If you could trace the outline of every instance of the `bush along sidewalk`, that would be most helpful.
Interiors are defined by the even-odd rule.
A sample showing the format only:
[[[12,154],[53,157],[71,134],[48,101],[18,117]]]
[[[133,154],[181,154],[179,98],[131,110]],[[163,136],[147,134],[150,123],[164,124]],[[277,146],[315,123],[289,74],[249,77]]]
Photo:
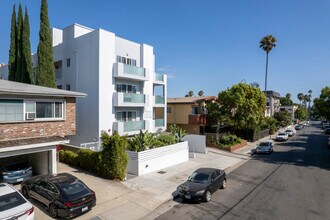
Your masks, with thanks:
[[[103,150],[100,152],[95,152],[89,149],[81,149],[76,153],[69,150],[60,150],[59,155],[60,161],[67,164],[79,167],[85,170],[89,171],[102,177],[109,179],[113,179],[124,180],[126,176],[126,169],[128,161],[128,157],[126,153],[127,139],[124,137],[119,136],[116,131],[112,136],[106,133],[102,133],[101,137],[102,141]]]
[[[208,146],[217,148],[231,152],[240,148],[247,145],[247,141],[240,138],[233,134],[227,134],[220,138],[218,143],[214,143],[208,144]]]

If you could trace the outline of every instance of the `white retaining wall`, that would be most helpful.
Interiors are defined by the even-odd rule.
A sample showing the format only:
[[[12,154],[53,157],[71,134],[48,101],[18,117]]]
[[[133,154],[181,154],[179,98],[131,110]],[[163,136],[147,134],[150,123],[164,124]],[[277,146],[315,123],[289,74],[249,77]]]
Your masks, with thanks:
[[[126,151],[129,157],[128,165],[127,168],[127,172],[131,174],[138,175],[138,176],[152,172],[184,162],[189,161],[189,153],[188,142],[184,141],[176,144],[162,147],[139,152],[130,151]]]
[[[188,141],[189,150],[190,152],[199,153],[207,153],[206,144],[206,136],[204,135],[194,135],[190,134],[185,136],[184,136],[183,140],[186,141]]]

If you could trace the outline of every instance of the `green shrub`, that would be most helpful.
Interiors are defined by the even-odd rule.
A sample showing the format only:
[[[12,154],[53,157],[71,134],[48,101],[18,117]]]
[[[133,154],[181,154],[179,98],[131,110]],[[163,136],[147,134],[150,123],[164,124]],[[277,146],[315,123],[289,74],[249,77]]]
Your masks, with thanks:
[[[181,142],[183,137],[187,134],[185,130],[179,127],[175,124],[172,124],[170,127],[171,134],[173,135],[176,141],[177,142]]]
[[[106,178],[124,180],[126,176],[126,169],[128,161],[128,157],[126,153],[127,140],[126,137],[121,137],[117,132],[113,132],[115,133],[111,136],[106,133],[102,133],[101,136],[103,149],[100,156],[101,161],[100,162],[100,169],[99,171],[102,176]]]
[[[175,137],[173,135],[169,134],[159,134],[156,138],[156,147],[160,147],[174,144],[176,143]]]
[[[79,165],[79,161],[77,160],[78,154],[75,153],[71,151],[67,150],[60,150],[59,155],[60,161],[66,163],[70,165],[76,166]]]
[[[143,132],[141,129],[140,132],[141,133],[134,135],[134,137],[128,140],[127,150],[138,152],[143,151],[157,147],[156,146],[156,135],[147,131]]]
[[[226,135],[222,136],[219,140],[219,145],[226,148],[227,146],[227,148],[236,144],[240,143],[241,141],[241,139],[237,137],[238,136],[231,134]]]
[[[78,154],[77,161],[79,162],[79,166],[83,169],[93,172],[98,173],[100,160],[100,152],[95,152],[89,149],[79,149]]]

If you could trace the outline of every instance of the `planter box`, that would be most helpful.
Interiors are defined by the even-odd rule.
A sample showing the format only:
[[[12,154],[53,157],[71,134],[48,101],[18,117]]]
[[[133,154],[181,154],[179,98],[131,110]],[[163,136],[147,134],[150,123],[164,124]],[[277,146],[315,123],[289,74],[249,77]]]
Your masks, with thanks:
[[[184,141],[176,144],[143,151],[142,152],[126,151],[128,155],[129,159],[127,167],[127,172],[131,174],[138,175],[138,176],[152,172],[184,162],[189,161],[189,153],[188,142]]]
[[[209,147],[213,147],[224,150],[232,152],[243,147],[247,145],[247,141],[246,140],[242,140],[242,142],[238,144],[234,145],[229,148],[222,148],[218,146],[215,144],[208,143],[207,146]]]

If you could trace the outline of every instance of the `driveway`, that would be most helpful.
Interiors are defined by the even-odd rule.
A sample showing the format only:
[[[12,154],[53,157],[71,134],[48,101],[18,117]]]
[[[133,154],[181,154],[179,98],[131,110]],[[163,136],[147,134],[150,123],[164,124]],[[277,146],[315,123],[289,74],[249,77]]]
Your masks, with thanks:
[[[93,190],[96,194],[97,199],[97,203],[95,207],[90,211],[81,216],[74,218],[78,220],[93,219],[108,219],[108,218],[98,214],[103,213],[113,207],[121,205],[121,199],[118,199],[126,194],[131,192],[132,190],[128,188],[121,183],[117,181],[108,180],[95,176],[92,174],[82,170],[74,168],[62,163],[58,163],[58,173],[66,172],[71,174],[75,176],[81,180]],[[47,209],[42,205],[36,201],[32,199],[29,200],[35,205],[36,219],[45,220],[49,220],[53,219],[48,215]]]

